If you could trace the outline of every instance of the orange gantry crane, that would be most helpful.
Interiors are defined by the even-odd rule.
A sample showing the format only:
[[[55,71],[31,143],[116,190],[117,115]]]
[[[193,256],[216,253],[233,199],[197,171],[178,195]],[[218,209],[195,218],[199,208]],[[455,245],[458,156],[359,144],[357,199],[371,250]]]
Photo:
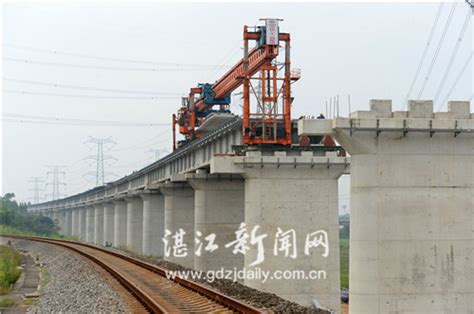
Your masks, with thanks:
[[[243,145],[291,145],[292,141],[291,122],[291,82],[300,79],[300,71],[291,71],[290,48],[290,34],[279,32],[279,19],[260,19],[264,21],[264,25],[250,27],[244,25],[243,34],[243,58],[213,84],[203,83],[190,89],[189,96],[183,97],[180,109],[172,116],[173,138],[173,149],[176,149],[176,125],[180,126],[179,131],[186,139],[178,144],[189,142],[200,136],[196,131],[211,113],[230,113],[231,93],[241,86],[243,87],[243,110],[242,114],[243,126]],[[277,62],[281,47],[280,42],[284,42],[284,59],[281,63]],[[255,48],[249,49],[249,41],[255,41]],[[259,82],[257,89],[254,82]]]

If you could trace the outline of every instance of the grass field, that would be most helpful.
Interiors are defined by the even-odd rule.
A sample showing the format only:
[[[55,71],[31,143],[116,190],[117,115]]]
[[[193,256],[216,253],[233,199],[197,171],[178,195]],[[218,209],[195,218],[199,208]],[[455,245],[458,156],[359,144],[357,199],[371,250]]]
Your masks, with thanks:
[[[0,224],[0,236],[3,235],[15,235],[36,236],[45,236],[45,235],[35,232],[27,230],[17,228],[6,225]],[[71,236],[69,237],[58,234],[51,234],[46,237],[53,238],[69,240],[79,241],[79,238],[75,236]]]
[[[341,288],[349,288],[349,239],[340,239],[340,264]]]
[[[0,248],[0,295],[5,294],[9,291],[11,287],[17,280],[21,274],[21,270],[17,268],[21,263],[21,256],[18,252],[11,248],[6,246],[1,245]]]
[[[4,234],[19,235],[29,235],[33,236],[36,235],[35,233],[30,231],[24,230],[6,225],[2,224],[0,224],[0,235]]]

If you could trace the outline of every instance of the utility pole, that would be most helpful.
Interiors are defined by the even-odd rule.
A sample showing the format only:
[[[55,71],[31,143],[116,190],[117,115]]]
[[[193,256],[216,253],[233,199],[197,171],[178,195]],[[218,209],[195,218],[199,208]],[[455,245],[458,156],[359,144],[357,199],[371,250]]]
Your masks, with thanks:
[[[115,175],[114,173],[105,171],[105,161],[110,160],[117,160],[116,158],[110,155],[104,155],[104,149],[109,150],[112,145],[117,144],[110,137],[101,139],[97,138],[90,137],[84,144],[93,144],[97,145],[97,151],[95,155],[87,156],[86,159],[90,159],[95,161],[96,170],[86,173],[86,175],[95,175],[96,186],[100,186],[104,185],[106,176],[111,175]]]
[[[46,183],[46,187],[51,186],[52,188],[52,193],[46,194],[46,196],[50,196],[52,201],[53,200],[57,200],[61,197],[66,196],[66,194],[65,193],[61,193],[61,188],[62,186],[65,191],[66,183],[65,183],[60,180],[65,177],[65,172],[60,170],[66,166],[52,165],[54,166],[47,166],[47,168],[51,169],[51,170],[47,172],[47,178],[48,178],[52,177],[52,181]]]
[[[42,198],[40,196],[40,192],[44,191],[45,190],[39,187],[41,186],[39,185],[44,184],[44,180],[40,177],[31,177],[29,181],[29,182],[33,184],[33,188],[28,190],[33,191],[33,196],[31,199],[33,200],[33,204],[38,204],[39,202]]]

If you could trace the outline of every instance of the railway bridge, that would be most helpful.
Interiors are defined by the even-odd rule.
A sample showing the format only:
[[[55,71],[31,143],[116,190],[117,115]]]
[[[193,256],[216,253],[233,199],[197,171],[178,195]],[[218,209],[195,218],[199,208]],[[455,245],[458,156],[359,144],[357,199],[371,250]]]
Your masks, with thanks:
[[[472,309],[474,292],[474,232],[474,119],[469,102],[453,101],[448,103],[448,112],[433,112],[433,101],[409,101],[407,111],[393,111],[391,100],[370,100],[370,110],[353,112],[349,117],[330,119],[301,119],[294,122],[299,136],[333,136],[352,156],[340,156],[336,147],[328,147],[320,144],[305,146],[294,145],[286,149],[242,148],[242,120],[237,116],[216,117],[219,126],[201,138],[186,144],[162,159],[117,181],[65,199],[34,205],[30,207],[58,220],[64,234],[77,236],[83,241],[104,245],[125,246],[142,254],[157,255],[191,268],[202,270],[253,268],[259,250],[250,244],[246,256],[216,249],[210,254],[189,254],[185,257],[166,256],[163,239],[166,231],[176,232],[181,229],[189,236],[183,241],[192,252],[196,251],[194,236],[217,234],[216,244],[221,248],[234,239],[243,221],[248,228],[259,225],[259,234],[271,234],[278,230],[296,230],[296,243],[304,243],[308,234],[316,230],[326,231],[328,238],[328,254],[307,254],[298,246],[298,259],[284,258],[272,254],[274,242],[264,238],[265,261],[256,266],[264,270],[298,269],[302,270],[325,269],[328,278],[316,281],[243,279],[243,284],[307,305],[317,300],[323,307],[339,309],[339,253],[337,180],[344,173],[351,173],[350,313],[389,312],[443,312],[448,308],[454,312],[465,313]]]
[[[258,248],[250,245],[246,254],[234,254],[225,248],[226,244],[236,239],[236,232],[243,222],[249,231],[257,225],[259,234],[267,234],[264,244],[265,260],[257,266],[266,271],[294,269],[296,260],[299,270],[308,272],[314,269],[326,270],[327,278],[310,285],[302,285],[300,280],[268,280],[264,283],[259,279],[246,279],[241,282],[249,286],[265,291],[273,292],[287,299],[309,306],[315,299],[326,308],[339,309],[339,264],[338,179],[341,175],[350,171],[350,158],[338,156],[338,147],[328,147],[321,144],[302,147],[242,150],[242,121],[240,117],[231,115],[217,115],[208,119],[205,123],[216,123],[217,127],[201,138],[184,145],[160,160],[119,180],[64,199],[31,205],[30,210],[39,211],[58,221],[63,234],[77,237],[84,242],[127,248],[141,254],[163,256],[168,260],[196,270],[241,269],[251,269],[258,253]],[[298,245],[297,259],[273,256],[274,242],[269,240],[279,228],[283,230],[296,230],[295,240]],[[183,244],[187,247],[188,255],[182,258],[166,254],[163,239],[167,230],[173,235],[180,230],[184,231]],[[303,248],[307,235],[318,230],[327,232],[328,254],[315,253],[306,256]],[[205,236],[215,233],[218,249],[211,253],[194,254],[196,231]]]

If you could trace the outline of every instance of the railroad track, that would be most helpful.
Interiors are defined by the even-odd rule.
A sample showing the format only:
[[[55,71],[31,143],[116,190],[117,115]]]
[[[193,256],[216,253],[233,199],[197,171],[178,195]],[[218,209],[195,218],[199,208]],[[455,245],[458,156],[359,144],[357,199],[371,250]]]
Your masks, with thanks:
[[[166,270],[155,265],[115,252],[88,244],[73,241],[50,239],[38,237],[9,235],[2,235],[6,237],[36,241],[60,246],[78,253],[102,267],[123,285],[143,307],[142,309],[132,309],[136,312],[167,313],[256,313],[269,313],[269,311],[256,308],[220,293],[203,285],[181,278],[170,279],[166,278]]]

